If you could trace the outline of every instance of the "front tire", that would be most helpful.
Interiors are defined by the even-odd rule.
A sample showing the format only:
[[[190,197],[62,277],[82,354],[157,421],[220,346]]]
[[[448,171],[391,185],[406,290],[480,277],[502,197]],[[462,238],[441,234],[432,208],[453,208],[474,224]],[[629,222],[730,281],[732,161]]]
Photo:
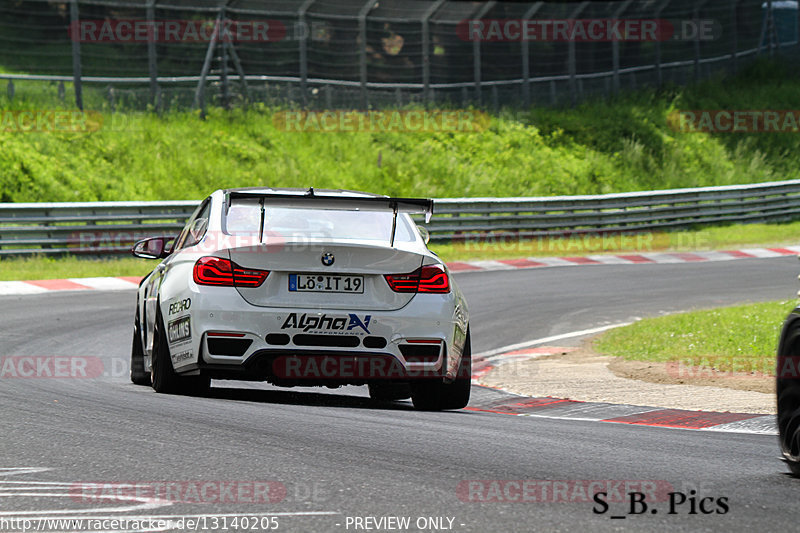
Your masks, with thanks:
[[[800,476],[800,378],[798,364],[800,360],[800,321],[794,321],[784,333],[778,355],[778,366],[776,373],[777,415],[780,447],[787,466],[794,476]]]
[[[468,405],[471,391],[471,343],[469,329],[468,331],[456,379],[451,383],[445,383],[441,381],[422,381],[411,384],[412,400],[414,407],[418,410],[437,411],[462,409]]]

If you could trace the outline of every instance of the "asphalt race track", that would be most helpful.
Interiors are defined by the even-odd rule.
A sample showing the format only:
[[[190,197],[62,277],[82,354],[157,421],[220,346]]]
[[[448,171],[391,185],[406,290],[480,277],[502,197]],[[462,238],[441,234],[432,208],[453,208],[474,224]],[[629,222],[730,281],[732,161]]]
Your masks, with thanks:
[[[259,384],[216,382],[209,397],[166,396],[129,383],[127,373],[135,293],[86,291],[0,297],[0,356],[76,356],[101,358],[103,375],[95,378],[25,379],[4,376],[0,381],[2,443],[0,462],[0,530],[14,531],[7,521],[13,518],[96,518],[204,516],[216,520],[253,517],[250,530],[259,518],[275,516],[281,531],[398,531],[396,522],[372,522],[389,517],[410,517],[410,531],[483,531],[666,530],[795,530],[800,517],[796,504],[800,481],[786,476],[774,436],[719,433],[470,412],[416,413],[406,401],[381,409],[368,402],[366,388],[286,390]],[[474,353],[530,340],[678,310],[795,297],[800,264],[792,257],[698,264],[610,266],[469,273],[456,275],[470,302]],[[93,499],[80,483],[147,485],[165,481],[185,488],[201,482],[217,488],[229,481],[246,490],[226,499],[212,495],[169,503],[140,497]],[[641,514],[629,515],[630,501],[614,501],[614,491],[627,481],[634,491],[644,483],[687,495],[672,515],[664,493]],[[552,489],[522,502],[474,500],[518,498],[513,480],[557,480],[570,491],[557,493],[555,484],[537,484]],[[595,480],[610,486],[608,512],[593,514],[600,505],[580,498],[579,490]],[[246,488],[271,481],[269,496],[254,497]],[[475,401],[500,393],[473,387]]]

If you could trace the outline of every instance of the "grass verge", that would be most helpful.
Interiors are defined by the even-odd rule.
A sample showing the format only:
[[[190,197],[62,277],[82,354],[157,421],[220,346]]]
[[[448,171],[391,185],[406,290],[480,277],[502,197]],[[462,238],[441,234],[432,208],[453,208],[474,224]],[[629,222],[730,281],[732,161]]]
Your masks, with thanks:
[[[687,312],[660,317],[644,319],[631,325],[609,331],[596,341],[595,347],[604,354],[621,357],[627,360],[663,363],[677,369],[677,365],[708,368],[718,373],[744,373],[774,375],[775,370],[777,345],[783,321],[796,304],[796,300],[787,300]]]
[[[75,257],[56,257],[34,256],[22,258],[5,258],[0,261],[0,281],[55,279],[87,277],[144,276],[156,266],[158,262],[129,257],[121,258],[99,259],[95,260]]]

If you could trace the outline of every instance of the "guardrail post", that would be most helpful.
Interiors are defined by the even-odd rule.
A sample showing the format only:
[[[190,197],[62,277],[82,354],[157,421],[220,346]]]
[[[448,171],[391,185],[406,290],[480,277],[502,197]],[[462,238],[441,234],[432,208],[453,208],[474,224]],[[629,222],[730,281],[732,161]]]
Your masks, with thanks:
[[[363,111],[368,109],[368,101],[367,84],[368,80],[367,71],[367,55],[366,51],[367,43],[366,21],[369,11],[374,7],[378,0],[367,0],[359,12],[358,17],[359,37],[360,41],[359,60],[360,83],[361,89],[361,102]]]
[[[308,67],[307,48],[310,37],[310,31],[306,19],[306,14],[311,5],[317,0],[305,0],[298,9],[298,27],[302,34],[299,39],[298,47],[299,53],[300,83],[302,104],[304,108],[307,107],[308,101],[307,79],[308,75]]]
[[[523,34],[521,40],[522,71],[523,85],[523,99],[525,107],[531,107],[530,76],[530,44]],[[523,14],[523,22],[531,19],[545,2],[540,1],[537,2]]]
[[[578,100],[577,73],[576,43],[574,39],[569,39],[568,46],[568,65],[572,105],[575,106]],[[580,14],[591,2],[584,1],[569,15],[569,19],[576,19]]]
[[[73,31],[71,38],[72,52],[73,78],[76,107],[82,111],[83,107],[82,84],[81,80],[82,74],[80,43],[80,35],[79,26],[80,22],[78,4],[78,0],[71,0],[70,5],[70,18]]]
[[[429,20],[446,0],[436,0],[425,12],[421,20],[422,42],[422,72],[423,94],[423,100],[426,106],[429,104],[430,80],[430,29]]]
[[[478,104],[480,105],[482,101],[482,89],[481,85],[482,81],[481,76],[481,40],[480,38],[473,41],[473,71],[475,87],[475,98]],[[484,4],[479,10],[474,17],[474,19],[482,19],[497,2],[493,0]]]
[[[9,101],[13,100],[15,93],[15,89],[14,84],[12,79],[8,79],[7,90],[7,94]]]
[[[157,0],[149,0],[146,7],[146,20],[150,23],[147,46],[148,58],[148,66],[150,81],[151,102],[153,106],[158,107],[158,95],[157,66],[156,44],[157,34],[155,26],[155,4]]]
[[[619,40],[615,39],[612,41],[613,85],[613,91],[615,94],[619,92],[620,88],[620,80],[619,76],[620,64],[620,49]],[[634,0],[627,0],[612,14],[612,19],[616,20],[625,12],[632,2]]]

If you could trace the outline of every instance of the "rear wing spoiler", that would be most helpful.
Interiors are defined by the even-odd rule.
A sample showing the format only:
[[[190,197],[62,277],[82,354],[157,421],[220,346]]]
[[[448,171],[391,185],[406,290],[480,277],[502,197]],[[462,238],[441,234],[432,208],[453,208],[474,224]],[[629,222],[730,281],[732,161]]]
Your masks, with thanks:
[[[353,210],[378,211],[393,211],[393,219],[390,245],[394,245],[397,217],[398,213],[415,214],[425,214],[425,223],[429,223],[433,213],[434,203],[432,199],[408,198],[377,196],[348,196],[320,194],[315,193],[313,187],[304,193],[270,193],[254,191],[225,191],[224,212],[227,213],[233,199],[247,199],[260,201],[262,211],[262,229],[263,227],[263,209],[265,205],[278,205],[282,207],[299,208]]]

